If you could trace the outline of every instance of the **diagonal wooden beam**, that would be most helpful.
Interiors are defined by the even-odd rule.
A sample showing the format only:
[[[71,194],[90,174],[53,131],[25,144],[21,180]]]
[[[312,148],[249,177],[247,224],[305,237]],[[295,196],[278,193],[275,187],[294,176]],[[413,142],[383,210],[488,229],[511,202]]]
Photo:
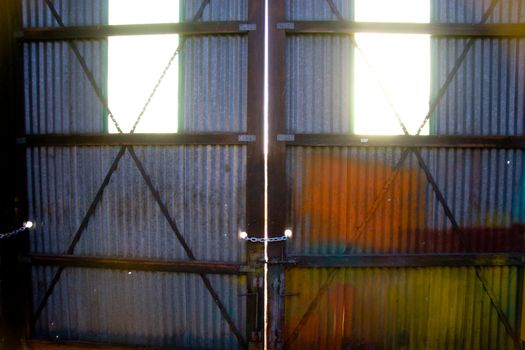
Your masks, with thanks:
[[[446,80],[431,103],[427,114],[416,134],[419,135],[422,129],[441,101],[463,62],[467,54],[474,44],[474,39],[470,38],[462,53],[456,61],[452,70],[448,75]],[[325,281],[322,285],[299,322],[285,342],[286,346],[290,345],[298,336],[301,329],[306,323],[317,307],[322,297],[326,292],[335,278],[338,270],[332,270]],[[498,315],[499,320],[503,323],[507,332],[512,339],[516,348],[521,350],[521,342],[505,314],[488,287],[486,281],[481,274],[480,268],[476,266],[476,277],[480,281],[484,291],[489,298]],[[441,192],[437,186],[429,170],[421,156],[419,148],[411,151],[415,154],[418,161],[441,204],[445,210],[449,219],[453,225],[457,223]],[[384,188],[389,188],[397,176],[400,168],[410,151],[405,149],[400,160],[396,165],[392,174],[386,182]],[[385,192],[385,189],[375,200],[373,205],[365,215],[365,219],[357,228],[364,227],[369,219],[377,209],[380,201]],[[482,16],[481,23],[485,23],[491,15],[495,7],[499,0],[492,0],[491,4]],[[345,20],[341,14],[332,0],[326,0],[331,10],[338,20]],[[405,134],[409,134],[398,113],[394,110],[396,117],[402,128]],[[349,245],[345,249],[346,254],[349,249]],[[395,107],[390,103],[391,108]],[[358,237],[361,235],[358,230]]]
[[[171,227],[188,256],[192,260],[197,260],[178,228],[175,221],[171,217],[166,207],[139,159],[134,151],[132,146],[123,146],[113,163],[95,199],[82,222],[81,227],[74,236],[73,240],[67,250],[67,254],[72,254],[76,245],[80,239],[81,235],[104,191],[122,156],[127,148],[141,174]],[[242,335],[235,325],[232,318],[229,315],[218,294],[214,289],[206,274],[200,273],[199,275],[227,323],[230,329],[234,334],[242,348],[247,349],[247,345]],[[80,63],[98,98],[108,112],[118,131],[122,134],[122,131],[110,110],[108,103],[88,66],[77,47],[73,42],[68,42],[74,53]],[[61,276],[65,267],[59,267],[59,270],[55,274],[33,318],[33,325],[39,317]],[[52,13],[53,16],[62,28],[64,26],[63,20],[56,10],[51,0],[44,0]],[[154,88],[135,123],[132,131],[132,133],[158,87],[158,83]],[[196,14],[193,19],[195,20],[201,17],[210,0],[203,0]],[[173,55],[161,76],[161,80],[173,60]],[[182,46],[177,48],[174,55],[178,54]]]
[[[136,154],[132,146],[129,146],[128,150],[148,188],[156,201],[163,215],[167,221],[175,235],[185,251],[190,260],[195,261],[196,257],[177,226],[175,219],[173,219],[167,207],[163,201],[158,191],[155,187],[150,177],[147,173],[142,163]],[[213,287],[207,275],[203,273],[199,273],[200,276],[203,282],[220,311],[223,318],[224,318],[233,334],[235,335],[239,343],[243,348],[247,349],[247,345],[242,335],[236,326],[221,300],[218,294]]]
[[[72,240],[66,250],[66,254],[73,254],[76,246],[80,239],[89,221],[101,199],[108,184],[112,176],[115,172],[121,159],[125,152],[126,146],[120,148],[120,150],[112,163],[86,213],[83,218],[79,227],[75,233]],[[60,266],[54,275],[49,285],[32,318],[31,324],[34,326],[40,317],[42,312],[61,277],[64,267]]]

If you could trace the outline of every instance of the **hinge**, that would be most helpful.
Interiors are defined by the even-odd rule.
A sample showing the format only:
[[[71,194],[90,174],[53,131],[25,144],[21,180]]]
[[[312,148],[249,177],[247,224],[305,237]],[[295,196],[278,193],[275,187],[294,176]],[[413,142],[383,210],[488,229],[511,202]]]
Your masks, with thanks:
[[[238,136],[238,141],[241,142],[255,142],[256,140],[256,135],[244,134]]]
[[[295,26],[293,22],[280,22],[276,24],[277,28],[277,29],[284,30],[291,30],[295,29]]]
[[[255,31],[256,29],[256,24],[248,23],[244,23],[239,25],[239,30],[242,31]]]
[[[290,142],[296,141],[295,140],[295,135],[291,134],[278,134],[277,137],[277,141]]]

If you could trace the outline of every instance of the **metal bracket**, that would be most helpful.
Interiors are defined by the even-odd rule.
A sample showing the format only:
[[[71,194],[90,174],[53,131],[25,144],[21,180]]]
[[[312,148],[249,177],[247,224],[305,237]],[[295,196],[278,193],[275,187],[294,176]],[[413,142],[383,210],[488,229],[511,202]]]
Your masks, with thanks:
[[[295,28],[295,24],[292,22],[280,22],[276,24],[277,29],[284,30],[294,30]]]
[[[277,141],[287,142],[291,142],[295,141],[295,135],[291,134],[278,134],[277,137]]]
[[[256,31],[256,24],[248,23],[244,23],[239,25],[239,30],[242,31]]]
[[[238,136],[238,141],[241,142],[255,142],[256,140],[256,135],[243,134]]]

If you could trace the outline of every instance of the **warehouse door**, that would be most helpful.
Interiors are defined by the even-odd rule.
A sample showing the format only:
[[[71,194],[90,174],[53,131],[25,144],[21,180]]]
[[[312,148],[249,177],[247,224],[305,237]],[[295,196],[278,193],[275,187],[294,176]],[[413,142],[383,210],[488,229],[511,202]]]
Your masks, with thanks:
[[[17,37],[20,43],[24,114],[24,134],[17,141],[26,148],[27,170],[27,217],[37,225],[30,233],[30,251],[24,260],[31,265],[31,299],[28,304],[27,339],[32,348],[53,348],[60,345],[91,348],[103,345],[119,347],[132,346],[213,349],[244,349],[261,344],[263,337],[263,276],[259,261],[263,256],[262,245],[247,245],[239,236],[240,230],[263,236],[264,215],[263,100],[263,1],[180,1],[182,23],[107,25],[108,3],[104,0],[74,1],[22,0],[21,5],[22,29]],[[179,34],[179,40],[159,71],[157,83],[149,87],[151,94],[142,102],[143,110],[130,118],[135,122],[129,130],[123,126],[124,117],[112,113],[106,96],[108,36]],[[140,126],[148,117],[147,113],[163,86],[163,79],[172,69],[179,69],[179,93],[172,92],[171,99],[178,99],[179,114],[167,116],[171,126],[178,119],[177,133],[140,133]],[[125,82],[130,85],[141,84],[136,78],[147,65],[147,61],[130,70]],[[129,6],[141,5],[145,11],[156,1],[129,2]],[[130,95],[129,103],[136,103]]]
[[[270,348],[313,349],[521,349],[521,324],[524,199],[523,126],[525,80],[523,32],[516,31],[525,11],[520,1],[431,1],[431,24],[414,25],[375,23],[356,25],[344,19],[352,19],[355,4],[350,1],[270,1],[269,31],[270,73],[268,219],[269,235],[279,237],[286,228],[294,232],[291,240],[269,243],[268,308],[268,336]],[[431,95],[428,113],[420,115],[417,131],[407,131],[403,113],[395,123],[402,135],[392,136],[355,135],[354,89],[362,88],[354,83],[354,60],[363,59],[354,32],[377,32],[430,34]],[[384,61],[393,57],[387,49],[383,51]],[[397,1],[397,6],[405,6],[410,1]],[[429,136],[419,136],[426,126]]]

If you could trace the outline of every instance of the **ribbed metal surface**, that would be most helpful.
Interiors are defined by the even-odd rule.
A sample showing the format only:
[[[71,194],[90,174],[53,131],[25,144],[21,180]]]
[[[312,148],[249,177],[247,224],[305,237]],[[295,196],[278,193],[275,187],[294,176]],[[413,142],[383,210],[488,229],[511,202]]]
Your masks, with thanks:
[[[302,35],[287,37],[286,58],[287,77],[286,82],[286,115],[288,132],[301,133],[332,133],[336,132],[343,133],[351,131],[351,121],[350,117],[352,109],[350,94],[352,85],[352,75],[353,59],[351,39],[347,36]]]
[[[515,150],[472,150],[434,149],[422,151],[422,155],[445,198],[462,232],[462,237],[452,231],[452,225],[415,156],[410,154],[385,192],[385,183],[394,176],[394,171],[401,154],[401,149],[360,148],[294,147],[288,151],[288,177],[291,194],[289,223],[295,238],[288,243],[289,255],[342,254],[348,245],[347,253],[419,253],[520,251],[523,247],[523,213],[523,152]]]
[[[339,271],[332,284],[323,295],[317,307],[299,333],[297,340],[289,345],[290,349],[457,349],[514,349],[513,343],[497,315],[475,274],[474,268],[410,268],[406,269],[360,268]],[[286,298],[285,339],[289,336],[300,320],[321,284],[326,280],[330,270],[324,269],[292,269],[287,272],[287,292],[295,295]],[[514,267],[484,268],[481,272],[493,294],[514,328],[517,323],[518,269]]]
[[[243,21],[247,20],[248,14],[248,0],[221,0],[219,1],[210,1],[206,7],[200,20],[201,21]],[[186,21],[190,21],[195,15],[202,4],[202,0],[193,0],[191,1],[184,1],[183,3],[185,7],[183,11],[183,17]]]
[[[24,44],[24,88],[26,92],[24,99],[26,126],[26,134],[60,133],[100,132],[106,129],[106,125],[103,109],[72,51],[67,43],[61,42],[48,42],[46,43],[32,43]],[[100,86],[104,86],[106,71],[105,65],[102,60],[108,44],[102,41],[85,41],[75,43],[88,64]]]
[[[151,147],[135,149],[163,200],[194,253],[197,259],[238,262],[245,260],[244,251],[245,243],[238,238],[239,229],[245,228],[245,150],[243,146],[203,147]],[[30,216],[36,224],[36,230],[32,231],[32,251],[43,253],[63,253],[80,224],[118,150],[114,148],[40,148],[29,151],[28,158],[30,197]],[[82,255],[167,259],[183,259],[187,257],[168,224],[130,156],[125,154],[77,247],[75,253]]]
[[[37,325],[37,336],[56,340],[74,339],[107,343],[138,344],[149,346],[163,346],[199,349],[239,349],[238,343],[198,275],[129,271],[112,271],[73,268],[66,269],[41,318]],[[222,301],[240,331],[244,334],[245,309],[239,305],[245,305],[245,298],[238,295],[245,293],[246,277],[218,276],[208,276],[214,288],[218,291]],[[53,274],[53,268],[42,267],[33,269],[34,291],[34,303],[44,293],[45,287]]]
[[[431,133],[439,134],[470,135],[523,135],[525,106],[523,96],[525,92],[525,82],[523,78],[525,71],[525,39],[504,38],[506,39],[476,39],[431,120]],[[444,23],[477,23],[481,21],[482,15],[488,8],[490,1],[479,1],[447,0],[449,1],[433,1],[432,21]],[[448,39],[432,38],[433,70],[432,89],[435,93],[443,83],[463,50],[469,39]],[[522,23],[525,16],[525,7],[521,1],[500,0],[486,23]]]
[[[469,230],[481,229],[487,232],[496,229],[510,228],[512,224],[524,223],[524,215],[525,203],[523,195],[525,180],[524,175],[524,153],[520,150],[467,150],[441,149],[424,151],[423,156],[438,185],[442,191],[460,227]],[[445,222],[444,212],[435,208],[428,211],[427,220],[433,222],[438,227],[442,226],[439,222]],[[496,241],[487,241],[482,245],[489,248],[491,244],[495,250],[498,245]],[[515,248],[523,250],[523,245]]]
[[[134,272],[113,272],[98,270],[67,269],[51,298],[36,329],[37,336],[43,337],[141,344],[231,349],[237,348],[238,344],[198,276]],[[244,242],[238,239],[238,229],[244,226],[245,214],[245,149],[240,146],[218,147],[204,146],[200,147],[152,147],[135,149],[139,156],[197,259],[241,262],[245,260]],[[31,232],[32,252],[59,253],[64,252],[88,207],[117,150],[109,148],[40,148],[28,152],[30,198],[30,216],[36,221],[36,229]],[[161,213],[129,155],[125,155],[122,160],[77,247],[75,254],[114,257],[166,259],[186,259],[187,257]],[[237,295],[247,291],[245,281],[241,277],[211,277],[212,282],[240,330],[244,333],[245,300]],[[52,268],[39,268],[33,271],[34,302],[36,306],[52,278]]]
[[[104,111],[72,50],[66,42],[41,42],[23,44],[23,67],[25,96],[24,102],[26,133],[64,133],[99,132],[106,129]],[[105,0],[83,0],[69,1],[54,1],[56,9],[66,26],[103,24],[107,22],[107,8]],[[77,41],[76,44],[99,85],[104,91],[107,71],[105,60],[107,45],[106,41]],[[26,0],[22,2],[24,27],[59,27],[44,1],[36,0]]]
[[[247,126],[246,116],[247,110],[247,54],[248,42],[246,36],[205,36],[188,38],[182,55],[184,83],[182,89],[183,101],[182,129],[187,132],[208,131],[245,131]]]
[[[247,110],[247,54],[248,42],[246,36],[204,36],[187,38],[186,45],[180,59],[183,78],[181,127],[184,132],[229,131],[245,131],[247,126],[246,116]],[[248,14],[248,5],[246,0],[234,0],[230,1],[211,1],[205,8],[201,21],[246,21]],[[201,5],[202,1],[187,1],[183,12],[185,20],[191,20]]]
[[[114,343],[196,348],[237,349],[239,344],[198,275],[127,271],[114,271],[67,268],[35,328],[35,336],[41,338],[81,340]],[[195,256],[198,260],[245,262],[245,242],[238,238],[239,229],[245,229],[246,165],[246,150],[244,146],[182,146],[178,147],[135,147],[136,152]],[[29,213],[37,228],[30,233],[31,251],[45,254],[64,253],[119,149],[108,147],[42,147],[27,150]],[[129,154],[125,153],[75,250],[75,254],[109,257],[168,259],[188,259]],[[247,39],[239,36],[188,37],[182,61],[181,104],[184,131],[242,131],[246,129]],[[102,132],[107,129],[101,106],[67,43],[24,43],[24,80],[27,133],[73,133]],[[247,293],[245,277],[215,276],[208,276],[241,334],[246,334],[246,298],[238,295]],[[107,17],[104,2],[79,1],[58,1],[54,3],[67,26],[105,23]],[[106,42],[75,42],[100,86],[104,89],[106,76]],[[204,20],[244,20],[247,16],[247,1],[212,3],[204,14]],[[43,1],[24,1],[24,27],[56,26]],[[54,273],[54,268],[33,268],[33,304],[38,305]]]
[[[431,9],[432,21],[437,21],[445,23],[478,23],[481,21],[483,14],[490,6],[493,1],[489,0],[468,1],[462,0],[441,0],[437,1],[431,1]],[[491,15],[486,23],[523,23],[523,17],[525,9],[521,0],[498,0]]]
[[[375,199],[382,191],[384,183],[391,174],[396,163],[400,156],[400,150],[344,148],[294,148],[288,151],[288,161],[289,187],[291,191],[291,226],[295,238],[288,243],[289,255],[314,255],[343,253],[347,244],[351,244],[357,251],[376,252],[389,252],[408,249],[406,235],[409,230],[413,230],[423,224],[424,212],[418,209],[424,207],[425,182],[414,163],[407,163],[402,169],[395,184],[382,201],[382,205],[359,235],[356,228],[364,222],[367,210],[371,207]]]
[[[315,132],[319,133],[342,132],[351,132],[351,121],[352,101],[349,94],[352,86],[353,50],[351,39],[347,36],[309,35],[287,36],[286,47],[286,123],[288,132],[301,133]],[[288,0],[286,4],[285,11],[287,20],[335,20],[327,1],[298,1]],[[351,1],[343,0],[334,2],[342,14],[351,19]]]
[[[287,152],[287,167],[289,195],[287,224],[295,234],[287,243],[287,255],[375,254],[487,252],[523,251],[525,192],[523,152],[518,150],[462,149],[422,149],[421,153],[459,227],[459,232],[453,232],[451,221],[415,156],[410,153],[396,176],[392,178],[403,150],[398,148],[290,147]],[[286,270],[285,339],[299,331],[297,341],[287,344],[288,348],[351,349],[508,349],[515,348],[473,268],[367,268],[341,269],[304,325],[298,324],[332,270],[316,268]],[[523,135],[525,53],[522,39],[476,39],[474,44],[431,119],[430,133],[448,135]],[[352,49],[349,39],[335,36],[300,35],[287,37],[286,117],[288,133],[351,133]],[[518,325],[520,278],[516,267],[482,268],[482,274],[514,329]],[[491,1],[432,1],[432,22],[478,23]],[[432,43],[432,92],[436,94],[469,39],[434,39]],[[287,1],[286,13],[289,20],[321,20],[334,19],[326,2]],[[502,0],[498,3],[488,23],[521,23],[524,17],[522,2]]]
[[[285,0],[285,15],[287,19],[292,21],[299,20],[335,20],[336,18],[334,14],[333,14],[327,1],[311,0]],[[350,17],[353,10],[353,0],[334,0],[333,2],[341,14],[346,18],[352,18]]]
[[[107,23],[107,0],[54,0],[53,4],[57,11],[61,16],[65,25],[68,26],[93,25]],[[46,27],[59,27],[58,23],[54,19],[45,2],[40,0],[21,0],[23,28]]]

